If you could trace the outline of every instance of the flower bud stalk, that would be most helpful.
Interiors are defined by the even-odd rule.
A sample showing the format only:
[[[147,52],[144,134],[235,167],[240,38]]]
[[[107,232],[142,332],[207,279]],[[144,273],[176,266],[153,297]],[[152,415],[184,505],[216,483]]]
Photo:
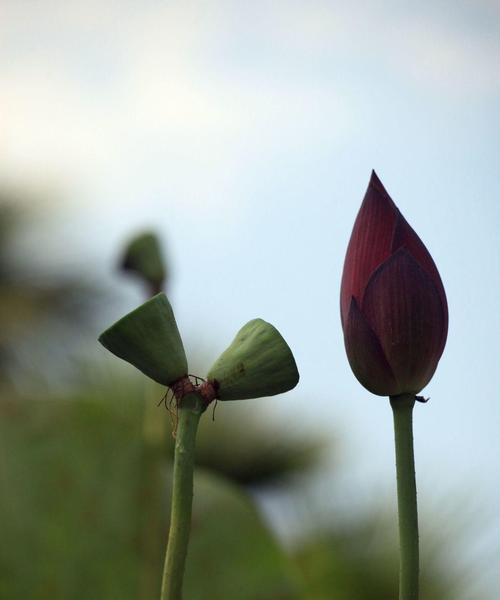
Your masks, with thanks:
[[[391,396],[390,401],[393,412],[394,425],[397,481],[398,513],[400,550],[399,600],[418,600],[419,590],[418,582],[419,578],[419,545],[417,504],[412,427],[412,413],[415,402],[415,396],[410,394],[404,394],[397,396]]]

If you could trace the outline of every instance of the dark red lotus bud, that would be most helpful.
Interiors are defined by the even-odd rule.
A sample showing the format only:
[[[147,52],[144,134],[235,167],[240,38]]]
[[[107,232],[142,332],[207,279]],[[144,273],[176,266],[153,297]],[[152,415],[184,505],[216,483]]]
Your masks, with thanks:
[[[373,172],[352,232],[345,259],[341,287],[341,317],[347,356],[353,372],[362,385],[376,395],[393,396],[405,393],[416,394],[430,381],[443,351],[447,337],[448,317],[446,296],[439,274],[432,258],[423,243],[401,214],[375,173]]]

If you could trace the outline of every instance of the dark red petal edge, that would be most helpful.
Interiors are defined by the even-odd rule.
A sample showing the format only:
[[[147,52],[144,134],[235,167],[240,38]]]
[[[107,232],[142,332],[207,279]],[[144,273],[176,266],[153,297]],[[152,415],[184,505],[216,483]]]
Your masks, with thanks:
[[[443,349],[441,343],[446,327],[446,311],[437,288],[432,279],[404,246],[398,250],[374,272],[367,286],[361,310],[378,339],[395,377],[402,388],[401,393],[417,393],[427,384],[435,370]]]
[[[344,331],[344,339],[347,356],[353,373],[361,384],[372,393],[383,396],[397,395],[399,391],[398,385],[377,337],[362,314],[354,297],[352,297],[348,314],[346,319]]]
[[[343,270],[341,286],[341,319],[344,324],[350,304],[350,300],[353,295],[360,303],[366,286],[371,273],[392,254],[391,245],[393,237],[394,225],[399,212],[397,208],[374,171],[373,171],[361,206],[357,214],[346,253]]]
[[[418,235],[408,223],[400,212],[395,223],[392,242],[392,252],[394,253],[400,248],[405,247],[414,259],[424,270],[432,280],[440,296],[445,316],[445,325],[440,343],[440,356],[444,348],[446,343],[448,328],[448,311],[446,294],[437,268],[431,255]]]

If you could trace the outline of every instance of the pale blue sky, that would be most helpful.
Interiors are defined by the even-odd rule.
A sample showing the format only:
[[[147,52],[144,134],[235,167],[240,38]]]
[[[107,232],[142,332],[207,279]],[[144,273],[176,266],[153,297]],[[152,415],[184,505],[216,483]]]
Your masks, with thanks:
[[[340,278],[347,241],[373,167],[403,213],[422,238],[438,265],[449,299],[450,327],[448,343],[434,379],[424,392],[432,402],[415,410],[417,470],[421,507],[476,513],[481,522],[470,541],[471,551],[491,562],[500,542],[500,529],[498,337],[499,260],[498,243],[500,165],[500,5],[493,0],[470,2],[355,2],[106,2],[23,2],[3,1],[0,28],[0,180],[55,190],[64,201],[52,203],[58,217],[49,233],[34,233],[28,243],[34,250],[42,240],[49,258],[56,256],[63,267],[74,263],[109,274],[121,243],[137,227],[152,226],[165,236],[175,270],[174,305],[188,347],[200,347],[214,359],[244,322],[258,315],[275,324],[292,346],[301,372],[300,388],[283,398],[258,401],[258,405],[286,411],[288,420],[300,419],[344,433],[344,476],[353,494],[370,501],[375,489],[392,503],[394,490],[391,412],[386,401],[363,390],[352,375],[344,353],[338,307]],[[133,306],[140,298],[133,285],[118,281]]]

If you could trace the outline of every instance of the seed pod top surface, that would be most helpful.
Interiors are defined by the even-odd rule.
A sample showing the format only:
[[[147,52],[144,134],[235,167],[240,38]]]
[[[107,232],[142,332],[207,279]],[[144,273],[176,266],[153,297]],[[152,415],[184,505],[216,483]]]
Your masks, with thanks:
[[[99,341],[112,353],[130,363],[151,378],[161,384],[168,385],[187,374],[188,370],[186,355],[171,306],[165,294],[160,293],[126,315],[101,334]]]
[[[285,392],[295,387],[299,379],[299,375],[293,355],[288,345],[276,328],[262,319],[254,319],[242,327],[231,344],[215,362],[207,376],[208,380],[214,382],[217,392],[217,398],[221,400],[233,400],[254,398],[274,395]]]

